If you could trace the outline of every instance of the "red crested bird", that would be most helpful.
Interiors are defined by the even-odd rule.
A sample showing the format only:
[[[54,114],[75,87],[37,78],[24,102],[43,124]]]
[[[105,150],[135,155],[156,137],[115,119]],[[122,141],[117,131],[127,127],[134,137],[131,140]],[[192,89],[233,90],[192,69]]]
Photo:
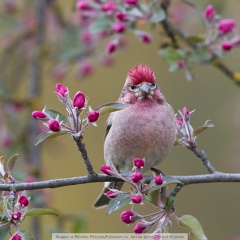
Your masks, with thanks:
[[[131,171],[133,167],[133,158],[145,158],[145,164],[142,173],[144,173],[154,167],[161,163],[173,147],[177,132],[176,127],[176,122],[174,112],[171,106],[167,103],[165,98],[158,86],[156,80],[153,70],[147,65],[140,64],[131,68],[127,75],[126,81],[121,92],[118,102],[128,104],[128,107],[119,111],[111,113],[106,123],[104,149],[104,157],[106,165],[112,165],[120,172]],[[109,200],[104,194],[114,184],[106,183],[105,184],[103,191],[95,203],[93,207],[102,207],[108,204]]]

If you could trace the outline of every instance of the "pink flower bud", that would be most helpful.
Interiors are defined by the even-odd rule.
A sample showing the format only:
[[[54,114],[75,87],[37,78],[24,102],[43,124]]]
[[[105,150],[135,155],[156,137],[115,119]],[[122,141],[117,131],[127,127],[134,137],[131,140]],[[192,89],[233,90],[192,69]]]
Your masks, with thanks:
[[[143,168],[145,163],[145,161],[143,159],[139,158],[135,158],[133,161],[134,166],[138,168],[139,169]]]
[[[60,130],[60,124],[57,120],[53,119],[50,119],[48,122],[48,126],[51,131],[55,132],[59,132]]]
[[[127,17],[128,16],[124,13],[121,12],[117,13],[116,12],[115,18],[120,21],[125,21]]]
[[[125,210],[127,211],[123,211],[120,216],[121,220],[125,223],[129,224],[134,222],[133,218],[134,214],[135,213],[129,210]]]
[[[177,64],[178,68],[182,68],[185,64],[184,60],[178,60]]]
[[[231,19],[225,19],[221,20],[218,24],[218,29],[220,33],[225,34],[230,33],[233,29],[235,26],[235,21]]]
[[[93,67],[92,63],[90,61],[86,60],[85,60],[81,62],[80,63],[78,67],[78,73],[82,79],[82,77],[85,77],[91,74],[92,73],[94,68]]]
[[[126,3],[130,5],[134,5],[133,6],[137,5],[138,1],[139,0],[124,0],[125,2]]]
[[[90,9],[90,6],[88,0],[78,0],[76,3],[76,9],[79,10],[86,10]]]
[[[138,223],[137,222],[136,226],[135,226],[133,231],[135,231],[133,232],[137,234],[138,232],[139,234],[144,232],[146,229],[146,227],[144,223],[142,222]]]
[[[116,10],[116,6],[115,2],[111,1],[107,1],[109,2],[105,2],[102,6],[101,10],[104,12],[114,12]]]
[[[213,6],[212,5],[208,5],[204,11],[204,16],[207,21],[211,22],[214,18],[215,14],[215,10]]]
[[[23,239],[19,236],[21,235],[18,235],[17,233],[13,235],[11,239],[12,240],[21,240]]]
[[[230,51],[232,49],[233,45],[231,42],[223,42],[221,45],[222,50],[226,51]]]
[[[25,196],[21,196],[18,202],[22,207],[24,207],[28,206],[29,202],[28,198]]]
[[[47,116],[41,111],[36,110],[32,112],[32,117],[36,119],[45,119]]]
[[[19,220],[21,217],[21,213],[17,211],[16,212],[12,212],[12,216],[11,214],[12,220]]]
[[[131,177],[131,179],[134,183],[138,183],[141,179],[142,180],[143,177],[141,173],[139,172],[134,172]]]
[[[156,185],[161,185],[163,183],[163,179],[161,175],[156,176],[154,177],[154,181]]]
[[[99,111],[94,110],[94,111],[89,112],[87,115],[88,121],[91,122],[96,122],[98,119],[100,115]]]
[[[65,95],[68,91],[66,87],[64,85],[60,84],[56,84],[55,89],[55,91],[64,97]]]
[[[112,170],[111,166],[106,165],[102,165],[104,166],[101,166],[100,170],[105,174],[109,176],[112,176],[112,174],[108,172],[111,171],[112,171]]]
[[[140,196],[132,196],[131,201],[134,203],[141,203],[142,201],[142,197]]]
[[[100,60],[103,65],[107,67],[109,67],[113,65],[114,63],[114,59],[111,55],[107,54],[105,55],[103,55]]]
[[[180,118],[175,119],[177,120],[177,124],[180,128],[183,124],[183,120],[184,119]]]
[[[140,36],[139,35],[140,40],[145,43],[150,43],[152,39],[150,34],[144,34]]]
[[[116,33],[123,33],[126,27],[124,23],[122,22],[115,22],[117,23],[113,23],[112,28],[112,30]]]
[[[109,43],[108,44],[106,48],[106,52],[109,54],[113,53],[116,49],[116,44],[115,44],[111,42]]]
[[[80,110],[81,109],[85,106],[85,98],[84,94],[80,91],[78,91],[75,95],[73,99],[73,106]]]
[[[120,192],[116,191],[109,190],[106,194],[107,197],[110,198],[115,198],[120,194],[118,193]]]

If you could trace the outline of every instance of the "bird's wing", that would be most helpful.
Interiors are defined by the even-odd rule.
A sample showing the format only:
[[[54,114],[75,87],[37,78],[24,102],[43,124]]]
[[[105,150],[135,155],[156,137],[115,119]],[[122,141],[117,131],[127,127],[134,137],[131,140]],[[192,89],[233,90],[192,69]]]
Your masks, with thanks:
[[[104,142],[111,128],[112,124],[113,113],[111,113],[108,118],[105,125],[105,131]]]

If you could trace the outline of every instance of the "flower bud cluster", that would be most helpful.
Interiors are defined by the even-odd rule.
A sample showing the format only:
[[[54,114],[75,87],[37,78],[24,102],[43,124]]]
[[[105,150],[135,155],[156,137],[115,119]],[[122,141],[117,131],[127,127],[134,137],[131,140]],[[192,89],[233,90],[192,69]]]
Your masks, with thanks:
[[[223,19],[219,16],[216,13],[215,9],[212,5],[208,5],[205,9],[203,13],[203,16],[205,20],[206,24],[207,32],[205,41],[205,45],[209,50],[214,51],[218,51],[219,49],[226,52],[229,51],[234,47],[239,46],[240,38],[237,33],[236,28],[236,24],[234,20],[232,19]]]
[[[66,105],[66,107],[68,114],[68,119],[61,114],[53,110],[44,108],[42,111],[36,110],[32,112],[32,116],[36,119],[42,122],[48,129],[48,134],[59,132],[72,134],[74,136],[79,137],[86,129],[90,123],[95,123],[98,119],[100,115],[100,112],[96,110],[91,110],[87,113],[87,117],[85,118],[82,117],[81,112],[86,109],[87,100],[84,94],[80,91],[76,92],[72,100],[70,97],[68,87],[58,83],[55,88],[55,92],[58,98],[62,103]]]
[[[3,207],[3,212],[7,214],[8,218],[7,217],[8,224],[14,225],[16,229],[18,229],[20,224],[24,218],[28,210],[28,207],[30,199],[31,198],[26,196],[26,192],[25,191],[21,193],[23,194],[19,194],[16,200],[15,200],[15,196],[11,195],[11,193],[7,196],[3,198],[4,202]],[[18,232],[18,230],[12,235],[11,240],[21,240],[22,238],[21,236],[22,234]],[[9,201],[11,199],[13,206],[10,207]]]
[[[149,44],[152,40],[152,35],[148,32],[136,29],[132,26],[137,26],[137,23],[141,21],[147,21],[152,22],[154,12],[161,8],[160,4],[156,6],[150,3],[149,4],[145,4],[144,11],[139,0],[135,0],[113,1],[109,0],[105,1],[87,0],[78,0],[75,6],[77,14],[79,26],[81,27],[80,40],[82,45],[86,46],[89,51],[97,49],[99,45],[96,44],[103,39],[106,43],[106,37],[110,38],[107,42],[105,48],[105,54],[100,58],[105,58],[106,55],[112,54],[121,49],[126,45],[122,44],[123,40],[123,34],[129,29],[136,37],[140,41]],[[93,72],[93,67],[86,55],[80,62],[88,62],[88,67],[86,71],[83,70],[79,71],[79,76],[83,77]],[[56,75],[61,77],[63,71],[57,71],[61,73]]]
[[[144,198],[149,195],[151,191],[159,190],[161,185],[164,183],[162,175],[154,176],[153,180],[149,186],[142,181],[143,179],[142,171],[144,168],[145,163],[145,159],[139,158],[134,158],[133,161],[133,166],[131,174],[126,177],[120,174],[113,166],[104,165],[99,169],[108,176],[113,176],[118,178],[130,184],[132,188],[131,192],[123,192],[116,189],[109,189],[105,194],[110,200],[115,202],[109,206],[113,205],[116,207],[117,202],[121,203],[121,199],[127,199],[127,195],[129,198],[130,204],[143,204]],[[127,224],[132,224],[139,220],[136,224],[133,231],[137,234],[144,233],[150,230],[154,225],[158,225],[158,228],[163,228],[166,221],[162,221],[166,219],[170,216],[165,214],[164,210],[158,211],[158,212],[143,216],[134,211],[133,208],[136,205],[133,205],[132,210],[127,210],[123,211],[120,215],[121,221]],[[146,221],[145,218],[151,218],[151,221]],[[120,197],[119,199],[115,200],[116,197]],[[159,224],[155,223],[159,222]]]
[[[181,136],[180,143],[181,144],[185,146],[186,146],[190,145],[194,143],[196,138],[193,133],[193,128],[190,123],[190,119],[191,115],[195,110],[191,111],[191,112],[185,107],[180,111],[179,112],[181,116],[180,118],[176,118],[176,125],[179,135]]]

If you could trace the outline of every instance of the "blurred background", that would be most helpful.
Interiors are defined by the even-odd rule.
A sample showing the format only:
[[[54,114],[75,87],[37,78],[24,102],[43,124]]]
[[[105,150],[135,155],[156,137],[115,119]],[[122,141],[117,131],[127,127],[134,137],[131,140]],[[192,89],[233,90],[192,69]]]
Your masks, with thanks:
[[[139,41],[129,31],[125,33],[124,47],[109,58],[101,55],[104,51],[104,41],[97,51],[91,53],[89,58],[73,59],[66,64],[65,60],[70,52],[65,52],[59,57],[59,53],[65,50],[57,44],[71,44],[65,38],[70,30],[65,26],[67,30],[61,36],[60,31],[61,24],[56,22],[50,11],[46,11],[42,20],[43,28],[47,28],[47,34],[36,33],[36,19],[41,20],[41,12],[36,10],[42,1],[2,0],[0,4],[0,92],[1,96],[0,135],[1,155],[9,156],[14,153],[22,154],[14,171],[16,180],[32,182],[37,179],[46,180],[79,176],[83,176],[87,174],[82,158],[70,136],[66,135],[43,142],[39,148],[34,146],[32,141],[43,128],[38,122],[31,119],[31,111],[46,106],[64,113],[65,109],[53,92],[57,81],[69,87],[72,98],[78,89],[90,98],[89,103],[94,108],[104,103],[117,101],[128,71],[134,65],[142,63],[150,65],[154,71],[159,85],[167,100],[176,112],[186,106],[189,110],[197,109],[192,116],[192,125],[197,128],[208,119],[214,120],[215,127],[200,135],[197,141],[199,149],[204,149],[213,166],[219,171],[234,173],[240,173],[239,123],[240,113],[240,88],[218,70],[208,65],[193,65],[192,68],[195,78],[192,82],[187,81],[182,70],[169,74],[168,65],[159,58],[158,51],[161,40],[161,29],[153,28],[147,24],[140,26],[145,31],[152,33],[152,43],[146,44]],[[118,233],[131,233],[134,226],[127,227],[120,219],[121,210],[106,216],[106,209],[96,210],[91,206],[103,187],[102,182],[54,189],[47,189],[37,193],[29,192],[33,197],[33,203],[39,206],[47,206],[60,214],[59,218],[43,216],[33,221],[41,223],[40,239],[51,239],[51,232],[68,232],[103,233],[107,232]],[[176,216],[191,214],[200,221],[208,239],[229,240],[240,240],[239,215],[239,202],[240,196],[239,183],[212,183],[185,186],[178,195],[176,202]],[[240,31],[239,0],[222,1],[218,0],[204,1],[192,1],[196,6],[195,10],[180,1],[173,1],[171,8],[173,18],[188,35],[203,34],[204,28],[201,12],[209,3],[213,4],[220,15],[235,20],[238,31]],[[191,151],[177,145],[161,165],[161,170],[168,175],[183,175],[206,174],[207,170]],[[84,142],[95,171],[99,172],[100,166],[104,164],[103,151],[104,126],[107,116],[103,116],[98,122],[98,127],[91,126],[84,134]],[[51,1],[63,23],[76,21],[75,1]],[[227,55],[225,62],[234,72],[240,72],[240,48],[236,48]],[[26,219],[20,227],[31,231],[32,219]],[[148,205],[138,210],[142,213],[154,212],[154,208]],[[186,232],[174,222],[170,232]],[[123,209],[131,209],[130,204]],[[33,38],[32,32],[38,36]],[[88,67],[82,67],[86,62]]]

